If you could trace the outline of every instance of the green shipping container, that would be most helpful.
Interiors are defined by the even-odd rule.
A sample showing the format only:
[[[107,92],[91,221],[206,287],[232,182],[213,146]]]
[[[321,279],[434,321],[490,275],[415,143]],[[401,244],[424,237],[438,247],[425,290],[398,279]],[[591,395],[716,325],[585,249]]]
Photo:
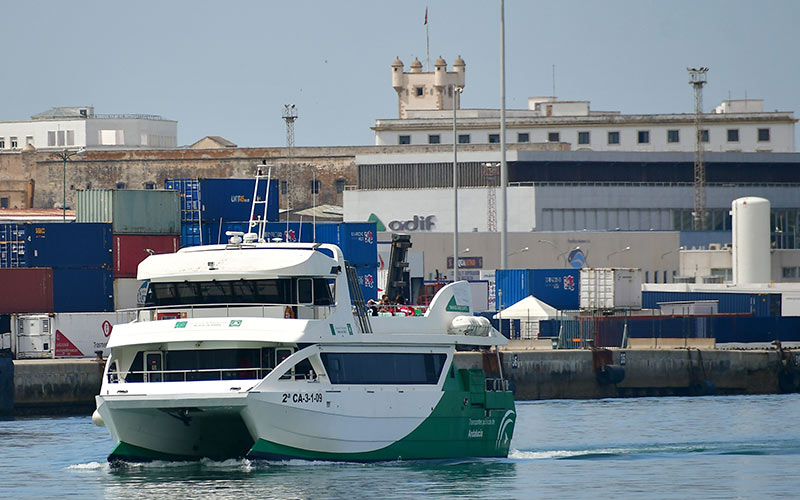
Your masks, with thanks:
[[[103,222],[112,224],[112,233],[119,234],[179,235],[181,230],[180,221],[180,193],[172,190],[81,190],[76,193],[76,221],[81,222]]]

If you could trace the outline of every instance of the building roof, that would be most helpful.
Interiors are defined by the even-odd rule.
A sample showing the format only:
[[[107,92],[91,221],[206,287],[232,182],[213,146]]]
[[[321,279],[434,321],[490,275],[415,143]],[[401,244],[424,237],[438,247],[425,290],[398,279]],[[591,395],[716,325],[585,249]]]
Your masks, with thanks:
[[[36,120],[59,119],[68,119],[73,118],[84,119],[92,116],[94,113],[93,107],[89,106],[80,106],[76,107],[55,107],[40,113],[31,116],[31,119]]]
[[[190,148],[197,149],[231,148],[237,148],[238,146],[234,143],[220,136],[207,136],[189,146]]]

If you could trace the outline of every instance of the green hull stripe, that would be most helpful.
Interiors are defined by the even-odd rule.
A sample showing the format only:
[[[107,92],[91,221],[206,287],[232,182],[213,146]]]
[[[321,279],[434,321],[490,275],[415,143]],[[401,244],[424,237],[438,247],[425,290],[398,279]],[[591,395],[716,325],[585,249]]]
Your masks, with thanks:
[[[507,457],[516,417],[512,392],[483,392],[484,377],[481,371],[459,370],[459,377],[450,376],[445,386],[445,393],[431,415],[406,437],[382,449],[359,453],[333,453],[299,449],[260,439],[253,446],[247,457],[275,459],[296,458],[315,460],[346,461],[380,461],[404,459],[436,459],[478,457]]]

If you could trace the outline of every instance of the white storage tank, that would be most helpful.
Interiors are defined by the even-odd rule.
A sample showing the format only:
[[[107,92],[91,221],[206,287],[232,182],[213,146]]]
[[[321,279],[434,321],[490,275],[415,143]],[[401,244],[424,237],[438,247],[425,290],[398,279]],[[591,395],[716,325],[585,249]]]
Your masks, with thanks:
[[[581,268],[580,273],[580,309],[642,309],[642,270],[638,268]]]
[[[734,284],[746,284],[769,283],[771,274],[770,235],[770,202],[766,199],[758,197],[745,197],[737,199],[732,202],[732,269]]]

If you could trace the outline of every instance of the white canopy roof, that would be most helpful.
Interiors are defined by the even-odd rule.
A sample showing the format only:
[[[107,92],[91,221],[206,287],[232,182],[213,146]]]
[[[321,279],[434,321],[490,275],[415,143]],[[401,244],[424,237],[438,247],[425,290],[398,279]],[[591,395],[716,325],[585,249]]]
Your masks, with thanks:
[[[542,301],[533,296],[529,296],[512,305],[499,313],[494,315],[493,319],[527,319],[538,320],[555,318],[559,315],[557,309]]]

